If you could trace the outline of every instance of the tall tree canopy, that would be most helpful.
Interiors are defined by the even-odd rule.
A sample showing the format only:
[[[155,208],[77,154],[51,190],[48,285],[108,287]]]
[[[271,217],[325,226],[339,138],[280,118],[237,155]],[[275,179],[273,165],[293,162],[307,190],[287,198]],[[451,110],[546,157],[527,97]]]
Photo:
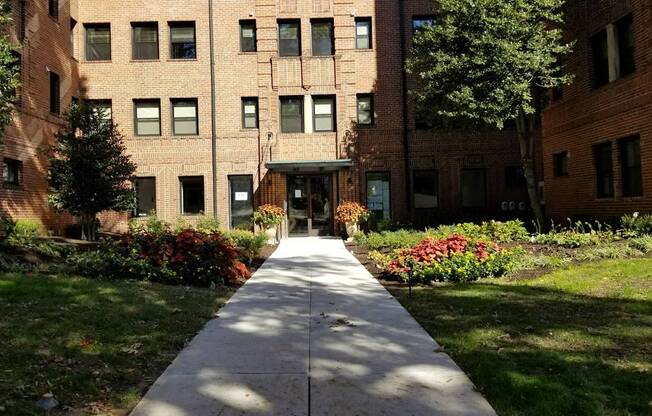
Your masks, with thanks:
[[[20,85],[20,65],[18,56],[15,52],[9,37],[9,33],[12,21],[11,16],[12,14],[10,5],[8,0],[0,0],[0,146],[2,145],[5,129],[11,121],[14,104],[16,100],[16,92]]]
[[[545,91],[570,83],[571,77],[563,72],[560,58],[571,52],[572,44],[564,41],[561,28],[564,22],[562,10],[565,0],[434,0],[435,24],[421,26],[415,33],[413,50],[407,64],[407,70],[416,77],[419,87],[414,90],[413,97],[422,114],[426,110],[433,118],[476,121],[501,129],[510,121],[516,121],[522,159],[532,209],[540,226],[544,226],[544,215],[538,193],[534,160],[536,129],[539,123]]]
[[[68,212],[81,218],[83,239],[95,240],[96,234],[97,214],[105,210],[126,211],[132,208],[135,197],[134,192],[129,183],[136,169],[135,165],[126,154],[123,137],[113,122],[105,118],[102,113],[86,104],[72,106],[66,114],[68,125],[57,134],[50,159],[49,178],[51,189],[49,200],[56,209]]]

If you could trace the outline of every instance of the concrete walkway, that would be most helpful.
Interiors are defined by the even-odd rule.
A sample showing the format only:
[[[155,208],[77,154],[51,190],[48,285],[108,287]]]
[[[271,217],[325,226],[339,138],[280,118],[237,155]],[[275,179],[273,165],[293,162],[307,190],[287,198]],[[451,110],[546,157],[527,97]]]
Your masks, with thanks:
[[[132,416],[221,415],[402,415],[495,415],[494,411],[459,368],[447,355],[437,351],[437,344],[384,288],[380,285],[337,239],[297,238],[283,241],[275,253],[236,294],[183,351],[157,381],[134,411]]]

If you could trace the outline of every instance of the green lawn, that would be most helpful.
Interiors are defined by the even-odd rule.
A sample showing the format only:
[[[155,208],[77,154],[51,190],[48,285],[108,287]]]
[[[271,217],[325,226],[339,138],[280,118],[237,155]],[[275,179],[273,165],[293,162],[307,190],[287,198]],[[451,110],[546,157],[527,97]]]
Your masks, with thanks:
[[[406,289],[390,289],[399,300],[448,352],[467,373],[500,415],[564,416],[587,415],[650,415],[652,396],[652,259],[595,262],[554,272],[534,280],[494,280],[416,289],[411,300]]]
[[[182,348],[213,314],[232,295],[232,289],[192,289],[146,283],[32,276],[13,274],[0,274],[0,410],[0,414],[22,415],[40,414],[34,403],[44,394],[50,392],[61,402],[59,413],[67,414],[75,410],[105,414],[133,407],[147,388],[160,374]]]

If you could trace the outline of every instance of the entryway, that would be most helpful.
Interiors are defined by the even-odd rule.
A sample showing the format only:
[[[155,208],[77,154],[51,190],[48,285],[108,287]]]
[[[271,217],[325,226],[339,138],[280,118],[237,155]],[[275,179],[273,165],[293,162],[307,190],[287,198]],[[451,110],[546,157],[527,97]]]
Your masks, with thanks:
[[[287,175],[288,201],[288,230],[290,235],[319,236],[332,234],[332,212],[331,175]]]

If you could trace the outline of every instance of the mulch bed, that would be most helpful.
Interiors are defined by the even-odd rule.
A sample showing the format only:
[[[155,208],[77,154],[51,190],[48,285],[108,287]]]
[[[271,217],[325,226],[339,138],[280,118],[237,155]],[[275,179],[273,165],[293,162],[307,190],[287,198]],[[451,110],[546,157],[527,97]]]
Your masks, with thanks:
[[[266,260],[275,252],[279,245],[265,245],[261,250],[258,256],[249,264],[249,268],[252,274],[259,269]]]

